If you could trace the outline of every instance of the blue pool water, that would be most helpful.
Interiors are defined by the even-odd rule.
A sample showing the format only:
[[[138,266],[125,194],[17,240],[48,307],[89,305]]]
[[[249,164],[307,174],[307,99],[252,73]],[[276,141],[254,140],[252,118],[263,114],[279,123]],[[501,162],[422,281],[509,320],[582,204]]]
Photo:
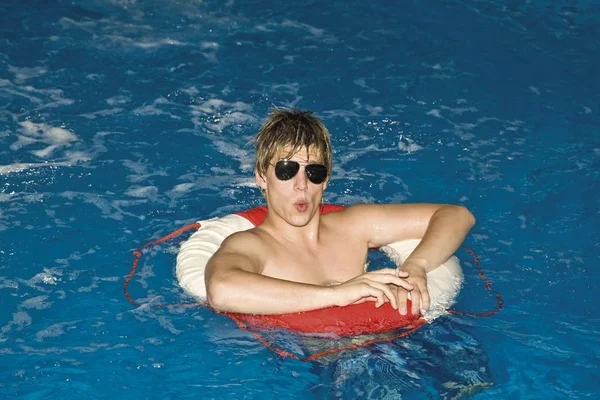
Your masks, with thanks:
[[[0,397],[5,398],[121,398],[142,399],[418,398],[535,399],[598,398],[600,379],[599,237],[600,151],[599,4],[592,1],[553,1],[325,2],[92,0],[79,1],[0,2]],[[491,317],[444,316],[407,339],[373,346],[309,364],[277,357],[231,321],[204,308],[152,308],[153,303],[190,301],[177,284],[173,271],[178,239],[148,250],[130,287],[131,296],[146,306],[134,310],[123,296],[122,282],[130,269],[135,248],[191,222],[252,207],[263,203],[252,176],[253,151],[248,142],[272,105],[308,108],[322,116],[333,135],[335,168],[325,201],[342,204],[361,202],[437,202],[465,204],[479,221],[465,243],[476,250],[493,287],[504,295],[505,309]],[[495,307],[494,297],[485,290],[467,253],[460,253],[467,279],[456,308],[482,312]],[[294,347],[300,339],[283,334],[281,343]]]

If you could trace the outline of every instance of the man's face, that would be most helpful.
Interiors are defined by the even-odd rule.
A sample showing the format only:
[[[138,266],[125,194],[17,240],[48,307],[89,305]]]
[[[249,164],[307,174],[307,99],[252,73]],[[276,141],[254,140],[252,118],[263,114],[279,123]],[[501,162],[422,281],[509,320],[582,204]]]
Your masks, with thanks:
[[[313,183],[307,176],[306,169],[307,165],[322,163],[322,158],[312,148],[308,151],[304,148],[289,158],[285,158],[289,153],[289,148],[283,148],[271,161],[265,175],[256,174],[257,183],[266,193],[267,202],[269,209],[290,224],[296,226],[306,226],[319,209],[323,191],[327,187],[328,179],[319,184]],[[275,165],[282,160],[297,162],[300,166],[298,172],[289,179],[283,181],[277,177],[275,171]],[[318,175],[319,167],[309,167],[309,174],[313,176]],[[288,177],[293,174],[288,173]]]

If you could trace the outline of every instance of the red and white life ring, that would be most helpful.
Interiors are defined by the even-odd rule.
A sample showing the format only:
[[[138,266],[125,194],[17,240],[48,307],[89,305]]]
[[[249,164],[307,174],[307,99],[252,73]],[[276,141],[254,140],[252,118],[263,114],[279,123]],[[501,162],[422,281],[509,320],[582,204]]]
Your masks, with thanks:
[[[420,315],[412,315],[402,316],[387,303],[379,308],[375,308],[373,303],[369,302],[343,307],[333,307],[305,312],[278,315],[226,314],[254,328],[284,328],[299,332],[320,334],[327,333],[341,336],[382,333],[404,327],[422,318],[429,322],[445,313],[454,302],[463,282],[463,273],[457,258],[453,256],[440,266],[427,274],[427,284],[431,302],[429,310]],[[182,244],[177,258],[176,271],[177,278],[181,287],[196,298],[203,301],[207,298],[204,277],[206,264],[211,256],[215,253],[225,238],[233,233],[250,229],[262,223],[266,217],[267,209],[261,206],[250,210],[198,222],[201,226],[187,241]],[[397,242],[381,248],[397,266],[401,266],[420,241],[415,239]],[[321,205],[321,213],[341,211],[342,205]]]

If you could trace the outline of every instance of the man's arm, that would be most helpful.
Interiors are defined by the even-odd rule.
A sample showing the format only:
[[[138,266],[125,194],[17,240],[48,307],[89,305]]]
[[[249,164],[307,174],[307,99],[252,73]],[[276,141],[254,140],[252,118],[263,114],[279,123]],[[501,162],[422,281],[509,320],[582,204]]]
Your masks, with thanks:
[[[429,309],[429,298],[426,285],[426,274],[436,268],[452,256],[460,246],[475,222],[475,218],[465,207],[452,205],[424,204],[400,204],[398,205],[358,205],[347,208],[352,218],[357,218],[362,221],[361,226],[365,226],[365,233],[370,247],[380,247],[400,240],[413,239],[421,239],[420,243],[402,265],[402,269],[410,274],[407,280],[416,287],[411,293],[413,314],[418,312],[420,308]],[[396,294],[398,298],[401,313],[405,312],[406,300],[406,291],[400,289]]]
[[[224,241],[221,247],[207,263],[206,273],[207,301],[216,311],[263,314],[278,314],[305,311],[334,306],[343,306],[366,300],[376,300],[376,306],[381,306],[387,299],[392,302],[392,307],[397,308],[395,296],[390,288],[389,283],[412,290],[412,286],[400,278],[408,276],[406,273],[398,277],[393,269],[386,269],[362,275],[339,286],[323,286],[294,282],[260,275],[262,269],[260,257],[252,252],[260,248],[260,243],[247,232],[233,235]]]

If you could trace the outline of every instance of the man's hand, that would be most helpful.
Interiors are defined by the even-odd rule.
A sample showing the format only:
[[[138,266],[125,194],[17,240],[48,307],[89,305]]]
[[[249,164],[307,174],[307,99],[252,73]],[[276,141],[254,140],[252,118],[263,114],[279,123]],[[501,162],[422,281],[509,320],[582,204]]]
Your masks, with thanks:
[[[430,305],[430,300],[427,288],[427,279],[425,269],[415,264],[406,263],[402,265],[401,270],[409,275],[405,280],[413,286],[413,288],[410,292],[412,305],[411,312],[414,316],[419,313],[421,309],[428,310]],[[407,297],[408,291],[401,287],[396,287],[394,293],[398,302],[398,308],[401,315],[407,315]]]
[[[392,288],[396,287],[401,288],[406,294],[405,290],[413,290],[414,286],[403,279],[409,276],[407,272],[395,270],[397,269],[384,268],[379,270],[365,273],[351,280],[345,282],[337,286],[332,287],[336,297],[336,305],[343,306],[360,303],[367,301],[376,301],[375,307],[381,307],[386,301],[390,301],[393,308],[398,310],[398,303],[397,298]],[[405,294],[404,305],[406,302],[406,296]]]

